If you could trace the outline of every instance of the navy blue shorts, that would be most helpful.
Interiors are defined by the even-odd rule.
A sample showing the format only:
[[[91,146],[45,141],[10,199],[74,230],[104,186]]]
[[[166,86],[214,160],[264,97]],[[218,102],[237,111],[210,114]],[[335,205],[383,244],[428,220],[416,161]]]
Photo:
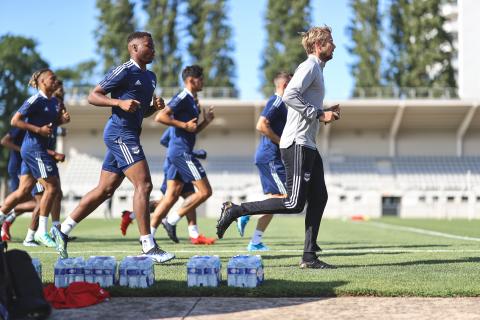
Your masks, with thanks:
[[[32,175],[36,179],[43,179],[54,176],[58,176],[58,169],[56,163],[52,157],[48,154],[46,150],[39,150],[23,149],[22,147],[21,157],[22,155],[21,175]]]
[[[287,194],[286,187],[286,172],[283,163],[279,158],[268,163],[255,163],[258,169],[260,174],[260,178],[263,190],[265,194]]]
[[[124,171],[134,164],[145,159],[145,157],[142,146],[140,144],[139,138],[132,135],[127,135],[123,137],[111,135],[107,135],[104,139],[107,149],[107,150],[102,167],[103,170],[123,175]]]
[[[195,191],[193,183],[189,182],[190,183],[184,183],[181,194],[192,193],[196,192]],[[162,185],[160,189],[163,194],[167,193],[166,192],[167,186],[167,179],[166,175],[164,175],[164,179]]]
[[[206,177],[206,173],[203,167],[197,158],[196,158],[190,153],[185,152],[182,154],[177,155],[167,158],[170,164],[166,172],[167,180],[175,180],[175,179],[183,181],[185,183],[189,183],[192,181],[196,181],[200,180],[205,177]]]
[[[38,194],[39,194],[43,193],[44,189],[42,185],[38,182],[37,182],[31,192],[31,195],[34,196]]]

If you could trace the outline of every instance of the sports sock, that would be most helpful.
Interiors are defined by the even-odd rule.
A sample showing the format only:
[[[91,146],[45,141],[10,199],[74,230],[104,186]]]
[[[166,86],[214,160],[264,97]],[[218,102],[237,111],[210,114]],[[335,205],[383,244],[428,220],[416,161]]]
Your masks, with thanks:
[[[150,231],[153,237],[155,236],[157,230],[158,229],[152,226],[150,226]]]
[[[134,220],[136,217],[135,213],[132,211],[129,216],[130,218],[130,219]]]
[[[12,223],[14,222],[16,218],[16,215],[13,211],[10,215],[9,214],[5,220],[7,222]]]
[[[142,249],[144,253],[146,253],[155,246],[152,233],[147,235],[144,235],[140,236],[140,240],[142,245]]]
[[[52,221],[52,225],[55,226],[60,225],[60,221],[56,220],[54,221]]]
[[[199,237],[198,225],[189,225],[188,228],[189,237],[195,239]]]
[[[257,229],[256,229],[251,239],[251,243],[255,245],[256,245],[262,242],[262,237],[264,232]]]
[[[39,220],[38,229],[37,231],[42,235],[47,232],[48,221],[48,217],[44,216],[39,216]]]
[[[167,222],[172,225],[176,225],[181,219],[182,217],[178,215],[177,211],[172,213],[168,214],[167,218]]]
[[[61,232],[67,235],[72,231],[77,224],[77,222],[75,222],[69,215],[61,225]]]
[[[36,231],[29,228],[27,231],[27,233],[25,239],[26,242],[34,241],[34,236]]]

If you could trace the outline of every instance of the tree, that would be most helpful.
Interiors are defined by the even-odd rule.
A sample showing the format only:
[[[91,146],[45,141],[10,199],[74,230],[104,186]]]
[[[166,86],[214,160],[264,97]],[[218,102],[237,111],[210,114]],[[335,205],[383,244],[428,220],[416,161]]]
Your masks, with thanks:
[[[231,55],[234,49],[231,39],[232,33],[231,27],[228,23],[226,14],[227,8],[225,0],[189,0],[186,14],[188,19],[187,28],[190,36],[190,40],[188,44],[188,49],[192,62],[204,67],[205,81],[206,86],[234,88],[235,64]]]
[[[391,22],[391,47],[389,59],[390,67],[386,77],[394,87],[436,87],[440,88],[451,87],[456,87],[452,59],[454,52],[451,36],[444,30],[445,19],[441,13],[442,0],[393,0],[390,8]]]
[[[265,95],[271,95],[273,86],[272,82],[275,75],[280,71],[294,72],[295,68],[306,58],[306,54],[301,44],[299,32],[306,31],[311,24],[310,7],[310,0],[285,1],[273,0],[269,0],[265,20],[267,35],[267,44],[264,50],[262,64],[261,68],[263,72],[262,86],[262,90]]]
[[[155,52],[156,58],[153,65],[153,71],[157,74],[158,82],[164,87],[176,87],[179,83],[179,76],[182,66],[182,60],[178,50],[177,21],[178,6],[182,0],[143,0],[143,6],[149,17],[147,24],[147,28],[151,32],[155,46]]]
[[[95,68],[97,64],[95,60],[91,59],[79,63],[72,67],[61,68],[54,71],[59,79],[64,82],[64,86],[69,87],[73,86],[90,85],[91,83],[91,79],[94,73]]]
[[[350,67],[355,83],[355,89],[381,86],[381,81],[382,77],[381,70],[381,56],[382,52],[381,31],[381,16],[379,10],[379,0],[350,0],[350,6],[353,12],[353,16],[350,21],[347,31],[351,38],[353,45],[348,48],[349,52],[356,58],[354,62]]]
[[[100,12],[98,19],[100,24],[95,32],[95,36],[97,40],[98,50],[102,57],[104,65],[104,71],[108,70],[114,66],[119,65],[129,59],[129,55],[127,47],[127,38],[129,34],[135,31],[136,25],[134,15],[134,4],[127,0],[97,0],[96,5]]]
[[[0,137],[4,135],[9,128],[10,119],[13,114],[22,104],[28,97],[28,83],[33,73],[37,70],[48,67],[48,65],[36,50],[36,42],[32,39],[19,36],[8,35],[0,36],[0,113],[1,117],[0,124]],[[8,151],[4,149],[0,154],[0,172],[6,172],[6,164]]]

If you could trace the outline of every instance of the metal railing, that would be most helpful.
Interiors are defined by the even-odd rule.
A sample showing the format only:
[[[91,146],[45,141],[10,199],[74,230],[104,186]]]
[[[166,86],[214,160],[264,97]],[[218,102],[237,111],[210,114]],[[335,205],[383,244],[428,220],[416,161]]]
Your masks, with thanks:
[[[363,88],[354,88],[352,95],[352,99],[454,99],[458,98],[458,89],[450,87],[441,88],[439,87],[367,87]]]
[[[237,98],[239,94],[235,88],[225,87],[204,87],[202,91],[198,93],[199,99],[212,98],[222,99],[229,98]],[[65,99],[71,103],[76,103],[85,101],[90,91],[95,85],[83,85],[81,86],[77,86],[65,88]],[[162,87],[155,90],[156,94],[165,98],[170,98],[172,97],[183,89],[182,87]]]

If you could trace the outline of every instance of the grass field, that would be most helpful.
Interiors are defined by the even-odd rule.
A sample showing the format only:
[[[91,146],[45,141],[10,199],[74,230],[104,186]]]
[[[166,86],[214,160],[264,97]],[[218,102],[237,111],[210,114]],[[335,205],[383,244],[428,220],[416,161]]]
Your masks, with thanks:
[[[176,254],[177,258],[168,264],[155,266],[156,282],[153,287],[146,289],[130,289],[117,286],[108,290],[115,296],[261,296],[265,297],[352,296],[370,295],[375,296],[480,296],[480,221],[452,220],[403,220],[392,218],[358,222],[335,220],[323,220],[318,241],[323,250],[322,259],[339,267],[334,270],[301,270],[298,266],[303,246],[303,218],[281,216],[274,219],[264,238],[271,251],[262,254],[265,266],[266,282],[257,289],[228,288],[225,280],[219,288],[188,288],[186,284],[186,263],[189,257],[198,254],[218,254],[222,259],[224,280],[226,276],[225,266],[229,258],[235,254],[246,253],[245,248],[249,239],[240,238],[233,224],[224,237],[213,246],[194,246],[187,241],[186,224],[182,221],[177,229],[182,243],[174,244],[168,240],[162,228],[157,233],[157,239],[161,247]],[[139,254],[138,233],[136,225],[130,227],[127,237],[121,237],[118,220],[106,220],[86,219],[71,233],[79,238],[69,244],[69,256],[112,255],[119,260],[125,256]],[[48,283],[53,281],[53,265],[57,257],[53,249],[43,248],[26,248],[32,257],[40,258],[43,266],[43,282]],[[14,239],[9,248],[24,248],[21,244],[28,220],[19,218],[11,229]],[[201,230],[209,236],[214,236],[214,219],[200,219]],[[256,221],[252,220],[247,228],[246,235],[251,235]]]

